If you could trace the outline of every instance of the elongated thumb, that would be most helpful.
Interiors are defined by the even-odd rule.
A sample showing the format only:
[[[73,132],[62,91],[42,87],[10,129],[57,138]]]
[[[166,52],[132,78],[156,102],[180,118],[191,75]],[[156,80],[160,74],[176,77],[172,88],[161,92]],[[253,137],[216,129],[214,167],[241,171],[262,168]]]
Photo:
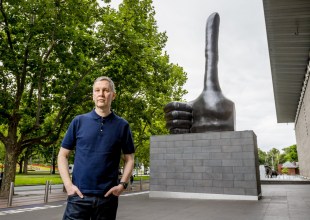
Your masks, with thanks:
[[[215,12],[208,17],[206,28],[206,40],[205,53],[206,61],[205,66],[204,87],[204,91],[208,89],[219,91],[221,90],[219,85],[218,76],[218,45],[219,29],[220,19],[219,14]]]

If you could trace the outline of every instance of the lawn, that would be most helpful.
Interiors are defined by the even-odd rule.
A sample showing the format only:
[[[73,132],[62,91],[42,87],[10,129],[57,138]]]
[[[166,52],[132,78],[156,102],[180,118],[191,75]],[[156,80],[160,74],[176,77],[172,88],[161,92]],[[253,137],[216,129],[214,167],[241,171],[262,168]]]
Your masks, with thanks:
[[[140,179],[143,180],[148,180],[151,178],[147,175],[142,175],[144,176],[136,176],[134,177],[134,181],[139,181]]]
[[[62,184],[62,181],[59,174],[49,174],[49,172],[35,171],[34,172],[30,172],[27,174],[17,174],[16,177],[15,182],[15,186],[32,185],[45,185],[47,180],[50,181],[50,184]]]
[[[61,184],[63,183],[59,174],[50,174],[49,172],[41,171],[30,171],[32,172],[28,172],[28,174],[17,174],[16,177],[15,182],[15,186],[35,185],[45,185],[47,180],[51,181],[50,182],[50,184]],[[135,176],[133,181],[147,180],[149,180],[149,176]]]

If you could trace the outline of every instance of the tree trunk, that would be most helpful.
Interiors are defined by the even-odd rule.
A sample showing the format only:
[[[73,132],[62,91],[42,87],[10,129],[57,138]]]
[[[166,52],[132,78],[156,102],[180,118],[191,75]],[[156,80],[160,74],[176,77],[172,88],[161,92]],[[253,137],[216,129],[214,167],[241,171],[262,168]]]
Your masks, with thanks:
[[[28,160],[29,160],[28,156],[29,155],[25,156],[24,165],[23,172],[24,174],[28,174]]]
[[[11,151],[7,151],[5,159],[5,167],[3,179],[1,188],[1,192],[0,195],[6,198],[8,198],[10,189],[10,184],[11,182],[15,182],[16,168],[16,164],[18,159],[18,155],[19,155],[15,147],[8,147],[12,149]]]
[[[56,158],[54,154],[53,154],[52,158],[53,156],[52,161],[52,174],[55,174],[56,164]]]
[[[19,162],[18,160],[19,168],[19,174],[22,174],[23,172],[23,158],[21,158]]]
[[[52,146],[52,150],[51,165],[51,170],[50,168],[51,174],[55,174],[56,164],[56,156],[54,151],[55,147],[56,146]]]
[[[28,147],[25,152],[24,159],[24,170],[23,168],[24,172],[22,173],[27,174],[28,174],[28,167],[29,157],[31,153],[31,149],[32,148]]]

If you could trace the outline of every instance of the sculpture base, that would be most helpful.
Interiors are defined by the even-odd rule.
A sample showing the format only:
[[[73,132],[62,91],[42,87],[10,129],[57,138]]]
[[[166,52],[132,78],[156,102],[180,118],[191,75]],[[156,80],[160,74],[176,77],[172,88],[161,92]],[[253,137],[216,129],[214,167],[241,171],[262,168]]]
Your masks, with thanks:
[[[149,196],[151,198],[166,198],[185,199],[195,199],[214,200],[240,200],[255,201],[260,199],[261,198],[260,194],[259,196],[252,196],[246,195],[248,196],[240,195],[218,194],[197,193],[177,192],[156,191],[155,191],[150,191]]]
[[[253,131],[226,131],[222,132],[214,132],[171,135],[152,136],[151,141],[150,156],[151,160],[150,197],[173,198],[209,199],[240,200],[258,200],[261,195],[261,191],[256,136]]]

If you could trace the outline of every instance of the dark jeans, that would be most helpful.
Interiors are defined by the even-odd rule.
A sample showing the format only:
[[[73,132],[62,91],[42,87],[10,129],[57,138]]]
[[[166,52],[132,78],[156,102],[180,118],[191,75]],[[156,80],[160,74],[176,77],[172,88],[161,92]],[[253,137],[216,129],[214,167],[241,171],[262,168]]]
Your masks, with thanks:
[[[112,195],[108,197],[86,196],[84,194],[84,198],[81,198],[77,195],[69,195],[67,201],[67,206],[62,220],[115,220],[117,211],[118,203],[118,197]]]

